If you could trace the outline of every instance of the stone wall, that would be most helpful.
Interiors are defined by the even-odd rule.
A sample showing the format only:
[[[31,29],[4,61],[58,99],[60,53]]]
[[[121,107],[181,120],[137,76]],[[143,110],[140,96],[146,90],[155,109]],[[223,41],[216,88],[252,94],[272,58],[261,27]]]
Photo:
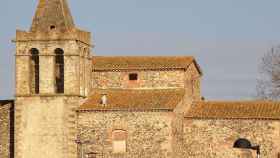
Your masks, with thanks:
[[[258,120],[210,120],[184,119],[183,135],[178,134],[176,139],[184,141],[177,141],[181,143],[179,149],[182,149],[178,153],[177,157],[199,158],[238,158],[253,158],[256,151],[242,151],[238,149],[233,149],[233,143],[239,138],[245,138],[249,139],[252,143],[261,145],[261,158],[277,158],[277,155],[280,151],[280,130],[280,121]]]
[[[76,127],[77,121],[76,110],[78,106],[80,101],[80,97],[68,97],[64,96],[48,97],[42,97],[39,96],[35,97],[16,97],[15,122],[15,140],[16,158],[33,158],[37,157],[42,158],[76,158],[77,154],[77,150],[75,141],[76,137]]]
[[[80,100],[85,98],[91,89],[91,57],[90,52],[92,47],[89,43],[89,39],[90,33],[77,30],[75,32],[59,34],[53,33],[47,34],[40,32],[31,33],[18,31],[16,39],[16,99],[15,103],[16,107],[15,112],[15,152],[16,158],[31,158],[35,157],[46,158],[52,157],[53,158],[76,158],[77,154],[77,150],[75,141],[76,135],[76,109],[80,104]],[[32,93],[31,88],[30,51],[33,47],[39,50],[39,82],[40,93],[36,94]],[[62,49],[64,54],[64,93],[57,94],[56,89],[56,76],[55,53],[56,48]],[[83,39],[87,41],[78,41]]]
[[[10,104],[1,105],[1,102],[0,104],[0,157],[3,158],[10,158],[10,135],[11,137],[10,128],[10,123],[11,119],[10,117],[11,109],[10,109],[12,105]]]
[[[185,86],[184,86],[186,90],[186,95],[187,95],[195,100],[200,100],[201,98],[201,89],[200,85],[201,75],[194,63],[193,62],[185,72],[185,81],[184,79]]]
[[[131,89],[157,89],[180,88],[185,88],[188,95],[196,100],[201,100],[200,87],[200,81],[201,75],[198,70],[194,63],[192,63],[187,70],[181,69],[159,70],[139,70],[131,71],[133,70],[121,71],[94,71],[92,74],[92,82],[93,88],[102,89],[112,88]],[[138,73],[138,80],[134,81],[129,80],[129,75],[134,73]]]
[[[90,90],[91,67],[91,63],[90,46],[86,44],[74,40],[72,41],[17,41],[16,46],[16,96],[22,96],[31,95],[30,90],[31,83],[30,68],[30,49],[35,48],[39,50],[40,78],[40,94],[55,94],[55,57],[54,50],[58,48],[63,49],[64,53],[64,74],[65,94],[70,95],[75,95],[86,96]]]
[[[173,112],[147,111],[143,112],[139,111],[121,111],[111,112],[107,111],[101,112],[96,111],[94,112],[82,112],[78,114],[78,128],[79,132],[78,137],[82,143],[87,142],[83,146],[83,153],[87,153],[92,152],[97,153],[97,158],[101,158],[103,156],[107,158],[119,157],[134,158],[168,158],[172,157],[172,151],[171,142],[172,138],[171,129],[171,121],[173,117]],[[122,154],[114,154],[112,147],[112,132],[115,130],[122,130],[127,132],[126,147],[126,152]],[[81,144],[80,146],[80,155],[81,153]]]
[[[105,71],[101,72],[94,72],[93,75],[93,79],[92,83],[94,88],[139,88],[137,89],[146,88],[183,88],[184,86],[184,82],[185,78],[183,70],[179,71],[173,71],[169,70],[171,71],[113,71],[109,72]],[[131,73],[137,73],[138,75],[138,80],[136,81],[130,81],[129,78],[129,74]]]

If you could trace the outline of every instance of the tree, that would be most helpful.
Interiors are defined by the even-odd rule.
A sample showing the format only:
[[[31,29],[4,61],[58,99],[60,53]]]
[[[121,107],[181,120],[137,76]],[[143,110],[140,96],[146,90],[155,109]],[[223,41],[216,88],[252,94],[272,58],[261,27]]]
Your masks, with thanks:
[[[276,46],[278,47],[274,47],[263,56],[261,61],[260,68],[260,75],[261,75],[257,82],[257,96],[259,99],[270,100],[280,100],[280,46]]]

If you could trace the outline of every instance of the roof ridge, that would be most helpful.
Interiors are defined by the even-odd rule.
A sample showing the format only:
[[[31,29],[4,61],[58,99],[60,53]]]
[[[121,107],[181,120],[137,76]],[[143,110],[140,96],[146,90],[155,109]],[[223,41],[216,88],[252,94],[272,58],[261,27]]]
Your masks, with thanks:
[[[239,103],[243,103],[243,102],[245,103],[248,102],[246,103],[250,102],[248,103],[253,102],[262,102],[260,103],[265,102],[273,102],[271,103],[279,102],[280,104],[280,101],[265,100],[202,100],[200,101],[195,101],[197,102],[201,102],[212,103],[210,102],[215,103],[234,103],[232,102]]]
[[[146,88],[148,89],[144,88],[146,89],[142,88],[144,89],[129,88],[110,88],[106,89],[98,88],[93,88],[93,90],[105,90],[103,91],[110,90],[175,90],[173,89],[179,90],[183,90],[186,88],[161,88],[163,89],[155,88]]]
[[[221,119],[225,118],[248,119],[263,119],[267,118],[272,119],[280,119],[280,102],[276,102],[264,100],[248,100],[246,101],[199,101],[193,102],[191,108],[185,113],[185,117],[194,118],[210,119],[212,118]]]
[[[190,65],[190,64],[195,63],[195,64],[200,74],[201,70],[200,72],[197,62],[196,64],[195,59],[193,56],[96,56],[92,58],[93,68],[93,69],[98,71],[103,70],[133,70],[131,69],[140,70],[171,69],[188,69]]]
[[[110,58],[114,58],[118,57],[116,58],[120,57],[119,58],[123,57],[127,57],[130,58],[130,57],[134,58],[138,58],[139,56],[139,58],[144,57],[151,58],[155,57],[153,58],[159,58],[157,57],[162,58],[160,57],[165,58],[177,58],[175,57],[182,58],[192,58],[190,57],[194,58],[194,56],[140,56],[136,55],[138,56],[126,55],[123,56],[119,55],[121,56],[115,55],[117,56],[93,56],[93,59],[97,57],[98,58],[99,57]]]
[[[131,90],[121,89],[115,90],[110,89],[104,90],[93,90],[87,99],[85,99],[79,109],[91,109],[95,110],[102,109],[108,110],[117,109],[154,109],[174,109],[182,99],[184,96],[185,92],[183,88],[179,89],[159,89],[155,90],[150,89],[146,90],[130,89]],[[107,106],[101,105],[100,101],[101,97],[104,93],[107,95]]]
[[[122,92],[129,91],[136,91],[134,92],[139,91],[140,93],[140,91],[144,92],[142,91],[148,91],[152,92],[153,90],[153,92],[158,91],[158,92],[162,91],[161,92],[171,91],[175,92],[173,91],[185,91],[185,89],[183,88],[174,88],[158,89],[151,89],[153,88],[149,89],[129,89],[115,88],[105,89],[93,88],[89,96],[98,92],[107,92],[105,91],[110,92],[117,91],[121,92],[122,90]]]

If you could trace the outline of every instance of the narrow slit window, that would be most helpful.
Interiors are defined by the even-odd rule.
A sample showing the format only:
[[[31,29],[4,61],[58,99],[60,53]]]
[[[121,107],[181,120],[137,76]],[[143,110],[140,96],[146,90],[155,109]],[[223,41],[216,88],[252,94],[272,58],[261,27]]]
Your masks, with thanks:
[[[30,77],[31,82],[29,83],[31,83],[30,87],[32,95],[33,94],[39,94],[40,89],[39,88],[39,79],[40,81],[39,74],[39,53],[38,49],[34,48],[33,47],[30,51],[31,56],[30,57],[30,71],[31,79]]]
[[[138,80],[138,74],[136,73],[133,73],[129,74],[129,79],[130,81],[134,81]]]
[[[64,51],[61,49],[59,48],[55,50],[55,83],[56,93],[64,93]]]

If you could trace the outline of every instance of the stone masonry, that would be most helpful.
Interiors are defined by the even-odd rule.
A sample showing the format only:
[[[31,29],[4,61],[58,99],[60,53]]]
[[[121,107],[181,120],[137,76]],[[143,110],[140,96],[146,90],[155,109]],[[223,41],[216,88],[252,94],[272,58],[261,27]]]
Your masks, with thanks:
[[[194,63],[191,63],[188,69],[173,69],[161,70],[157,69],[153,70],[139,70],[135,69],[129,70],[123,71],[125,70],[113,70],[93,71],[92,76],[92,82],[93,88],[98,89],[177,89],[184,88],[186,91],[186,95],[197,100],[201,100],[200,85],[200,79],[201,75]],[[134,81],[129,81],[129,75],[134,73],[138,75],[138,80]]]
[[[149,158],[154,157],[167,158],[171,158],[173,153],[171,144],[172,140],[171,125],[171,121],[173,117],[173,113],[166,111],[109,111],[105,112],[99,111],[95,111],[94,114],[91,112],[83,112],[79,113],[78,119],[79,133],[82,142],[89,141],[93,143],[85,144],[84,147],[84,152],[86,153],[93,152],[97,153],[97,157],[114,157],[137,158]],[[114,154],[112,147],[112,132],[117,129],[127,131],[127,143],[126,152],[122,154]]]
[[[16,111],[15,115],[16,121],[15,133],[16,139],[16,157],[75,157],[77,152],[76,149],[75,139],[76,131],[76,119],[75,110],[80,101],[75,97],[58,96],[56,97],[18,97],[16,101]]]
[[[17,30],[15,42],[16,46],[16,75],[15,124],[15,154],[16,158],[29,158],[33,157],[48,158],[64,158],[62,157],[74,158],[77,156],[76,137],[76,126],[77,122],[75,109],[77,109],[82,99],[86,97],[91,89],[90,79],[91,81],[91,56],[90,52],[92,47],[90,33],[76,28],[66,1],[56,0],[40,0],[29,32]],[[30,60],[32,48],[38,50],[39,62],[39,74],[34,74],[31,68]],[[64,69],[58,69],[56,63],[56,56],[55,52],[56,48],[62,50],[63,61],[60,66]],[[63,92],[57,93],[57,73],[63,74]],[[39,94],[34,94],[32,79],[35,75],[39,76]]]
[[[277,158],[279,153],[280,143],[280,122],[271,120],[211,120],[185,119],[182,140],[182,149],[183,149],[181,157],[196,158],[221,158],[225,157],[229,158],[244,157],[241,152],[237,149],[232,148],[233,142],[239,138],[245,138],[249,139],[252,143],[257,144],[261,144],[261,153],[263,158]],[[254,157],[255,152],[252,151],[250,158]]]
[[[66,0],[38,0],[38,6],[29,31],[17,30],[14,42],[16,46],[15,58],[16,66],[15,100],[7,102],[0,100],[0,158],[134,158],[251,158],[256,156],[254,151],[234,149],[233,144],[238,138],[245,138],[249,140],[255,145],[261,145],[261,158],[279,158],[280,148],[280,102],[262,101],[206,101],[201,95],[201,80],[203,73],[194,57],[190,56],[118,56],[110,57],[92,55],[94,45],[91,41],[91,33],[77,28],[72,17]]]
[[[12,107],[12,103],[5,101],[1,102],[0,103],[0,157],[3,158],[11,158],[11,145],[12,147],[11,140],[12,142],[11,137],[13,133],[11,133],[12,123],[13,119],[10,117],[12,116],[11,114],[13,111]]]
[[[140,71],[135,70],[133,71],[128,71],[110,72],[104,71],[106,72],[94,72],[93,74],[93,78],[92,82],[94,86],[92,87],[97,88],[106,89],[110,88],[135,89],[144,89],[151,88],[155,89],[174,88],[184,88],[185,80],[185,74],[184,70],[178,71],[171,70],[169,71]],[[139,80],[135,81],[129,81],[128,75],[132,73],[137,73],[139,77]]]

